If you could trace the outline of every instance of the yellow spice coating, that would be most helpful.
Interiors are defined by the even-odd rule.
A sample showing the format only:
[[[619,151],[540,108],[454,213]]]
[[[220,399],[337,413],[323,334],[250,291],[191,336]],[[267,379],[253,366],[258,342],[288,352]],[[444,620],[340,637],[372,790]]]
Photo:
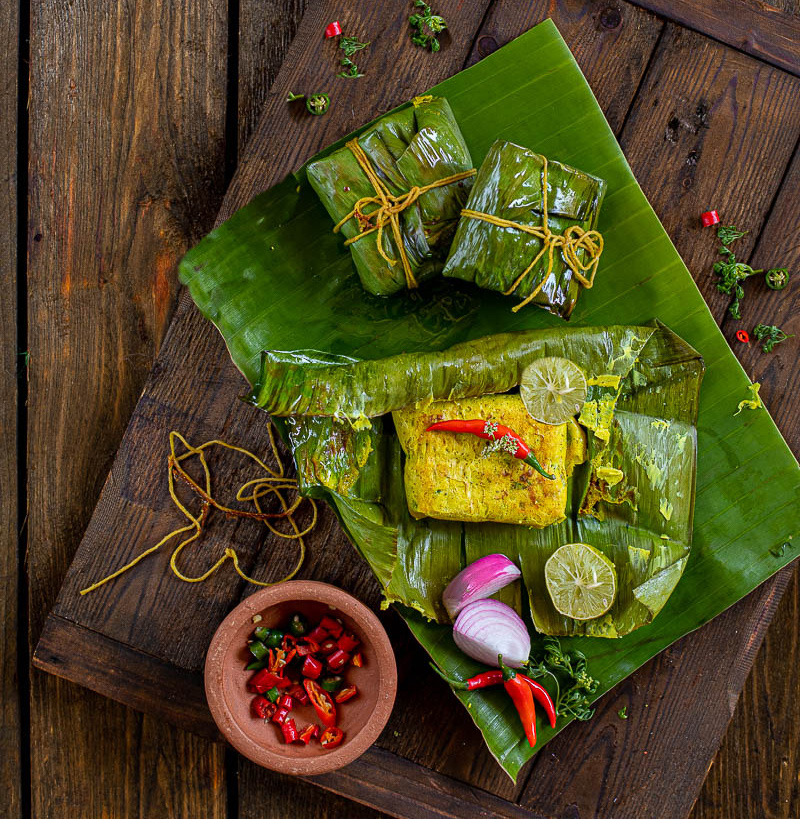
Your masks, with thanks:
[[[404,480],[409,511],[416,519],[427,516],[439,519],[473,522],[489,521],[543,527],[564,520],[567,495],[566,479],[575,464],[585,460],[585,437],[577,424],[545,425],[530,418],[518,395],[489,395],[478,398],[435,402],[423,407],[411,407],[392,413],[401,445],[406,455]],[[473,435],[434,431],[426,432],[427,427],[438,421],[479,419],[506,425],[519,434],[545,469],[556,477],[548,480],[527,464],[505,452],[494,452],[484,457],[487,442]]]

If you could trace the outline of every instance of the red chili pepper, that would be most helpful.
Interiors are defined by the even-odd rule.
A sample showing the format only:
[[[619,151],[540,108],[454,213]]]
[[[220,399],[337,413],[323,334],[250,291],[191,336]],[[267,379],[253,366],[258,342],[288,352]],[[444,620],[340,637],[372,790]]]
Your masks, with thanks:
[[[271,718],[273,722],[282,725],[287,719],[290,713],[290,709],[281,707],[276,709],[276,710]]]
[[[320,738],[320,743],[324,748],[329,749],[336,747],[343,742],[344,734],[340,728],[336,727],[328,727],[322,734]]]
[[[319,645],[317,642],[306,637],[307,638],[302,638],[302,643],[298,644],[297,649],[297,656],[302,657],[315,654],[319,652]]]
[[[341,25],[339,21],[334,21],[327,26],[324,33],[326,38],[329,38],[340,35],[342,33],[342,29]]]
[[[284,708],[291,710],[294,706],[294,701],[292,696],[289,693],[282,695],[278,701],[278,708]]]
[[[297,640],[295,636],[290,634],[285,634],[282,641],[281,647],[286,653],[296,650]]]
[[[319,677],[324,667],[322,662],[313,656],[307,656],[301,670],[302,676],[315,680]]]
[[[327,655],[335,652],[338,648],[337,644],[335,640],[331,638],[328,638],[320,644],[320,651],[323,655]]]
[[[282,677],[286,666],[291,662],[296,652],[294,649],[288,651],[281,649],[270,649],[269,654],[268,670],[277,676]]]
[[[294,719],[288,719],[280,725],[283,734],[284,742],[291,743],[299,740],[300,739]]]
[[[703,213],[700,218],[703,226],[705,227],[712,226],[720,222],[720,218],[716,210],[712,210]]]
[[[358,692],[355,685],[351,684],[339,690],[339,691],[335,696],[335,700],[337,704],[345,702],[356,696]]]
[[[257,696],[252,700],[251,705],[253,712],[258,718],[266,720],[270,719],[274,714],[277,709],[274,703],[261,696]]]
[[[499,684],[504,681],[503,672],[499,670],[489,670],[464,681],[455,680],[444,675],[435,665],[431,664],[432,669],[453,687],[460,690],[475,690]],[[521,678],[529,687],[533,696],[545,710],[551,725],[554,729],[556,722],[556,712],[555,705],[548,691],[539,683],[521,672],[517,672],[517,676]]]
[[[740,342],[745,343],[749,343],[750,339],[749,333],[745,330],[738,330],[736,333],[736,337]]]
[[[363,656],[361,652],[357,652],[359,653],[354,654],[351,661],[353,666],[358,668],[363,667],[364,663]]]
[[[290,680],[275,674],[267,669],[261,669],[253,675],[248,682],[246,687],[252,692],[262,694],[274,687],[285,688],[291,684]]]
[[[302,705],[305,705],[309,703],[309,697],[302,685],[298,684],[294,684],[287,692],[294,698],[294,700]]]
[[[347,652],[351,652],[361,643],[355,636],[348,632],[344,632],[337,643],[339,649]]]
[[[536,747],[536,731],[535,708],[532,691],[520,674],[502,663],[502,654],[498,659],[502,673],[504,687],[514,703],[523,726],[524,731],[531,747]]]
[[[348,652],[338,649],[330,655],[327,660],[329,669],[332,671],[337,671],[343,668],[351,660],[351,656]]]
[[[303,685],[320,720],[327,727],[336,725],[336,708],[333,700],[329,693],[313,680],[309,679],[304,679]]]
[[[304,744],[308,745],[312,739],[319,735],[319,726],[316,724],[309,724],[299,733],[299,738]]]
[[[326,630],[329,634],[338,639],[341,635],[344,629],[343,625],[339,621],[332,618],[325,614],[320,622],[319,627]]]
[[[308,641],[313,641],[317,646],[331,635],[320,625],[318,625],[304,637]]]
[[[546,478],[553,480],[555,476],[546,472],[528,446],[516,433],[507,426],[480,419],[472,419],[470,420],[446,420],[435,423],[428,427],[426,431],[434,431],[472,434],[485,440],[499,441],[508,438],[511,442],[508,452],[532,467]],[[513,445],[517,445],[512,452]]]

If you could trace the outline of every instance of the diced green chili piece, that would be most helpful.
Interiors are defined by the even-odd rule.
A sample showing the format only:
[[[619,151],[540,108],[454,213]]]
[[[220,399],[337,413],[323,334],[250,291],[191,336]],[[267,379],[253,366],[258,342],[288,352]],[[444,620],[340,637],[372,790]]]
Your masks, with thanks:
[[[332,693],[338,690],[344,684],[344,678],[340,675],[328,675],[319,681],[320,686],[325,690]]]
[[[263,626],[257,627],[254,631],[254,635],[255,639],[264,642],[267,638],[269,634],[270,630],[268,627]]]
[[[309,630],[309,625],[307,620],[301,613],[297,612],[291,615],[288,627],[289,632],[296,637],[304,636]]]
[[[266,645],[260,641],[256,640],[250,643],[248,647],[252,655],[258,660],[264,660],[268,655],[268,649]]]
[[[262,642],[269,648],[279,648],[281,645],[285,635],[284,632],[277,629],[270,629],[267,638]]]
[[[272,702],[276,702],[280,698],[281,694],[280,690],[275,685],[274,687],[265,692],[265,696]]]
[[[268,662],[268,658],[261,660],[255,660],[250,663],[246,666],[246,670],[260,670],[266,667]]]

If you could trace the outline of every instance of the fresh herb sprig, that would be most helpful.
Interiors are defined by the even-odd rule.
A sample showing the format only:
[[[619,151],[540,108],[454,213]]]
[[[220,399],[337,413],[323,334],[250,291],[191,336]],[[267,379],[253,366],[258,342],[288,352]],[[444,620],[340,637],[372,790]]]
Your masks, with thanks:
[[[591,706],[591,699],[599,687],[599,682],[588,674],[586,656],[576,649],[571,652],[563,651],[559,640],[554,637],[544,637],[540,647],[534,649],[524,670],[531,678],[538,679],[548,675],[554,680],[557,692],[555,702],[557,714],[583,721],[590,719],[594,714],[594,710]]]
[[[414,44],[423,48],[429,48],[431,52],[439,52],[441,45],[437,36],[448,27],[443,17],[433,14],[430,6],[422,0],[415,0],[415,7],[421,9],[420,13],[412,14],[409,18],[409,23],[412,28],[411,39]]]
[[[716,287],[720,292],[734,297],[728,310],[735,319],[741,319],[740,303],[744,296],[744,290],[741,283],[750,276],[763,272],[761,269],[755,270],[748,264],[741,262],[737,262],[734,254],[726,245],[719,250],[726,258],[714,264],[713,270],[721,278]]]
[[[767,353],[772,352],[776,344],[780,343],[792,336],[787,334],[777,326],[771,325],[758,324],[754,329],[754,334],[757,339],[764,342],[762,349]]]
[[[726,247],[736,240],[746,235],[749,231],[741,231],[733,225],[727,226],[720,225],[717,230],[718,237]]]
[[[340,71],[336,76],[346,78],[356,78],[364,76],[355,62],[351,59],[354,54],[371,44],[368,42],[361,42],[357,37],[351,36],[342,36],[339,41],[339,47],[344,53],[344,57],[341,59],[340,64],[344,70]]]

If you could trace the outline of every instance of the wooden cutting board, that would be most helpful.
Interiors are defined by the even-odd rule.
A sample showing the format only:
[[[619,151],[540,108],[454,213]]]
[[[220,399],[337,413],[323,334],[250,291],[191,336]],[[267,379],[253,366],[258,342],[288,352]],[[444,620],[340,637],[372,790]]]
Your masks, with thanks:
[[[435,58],[411,46],[406,35],[405,8],[392,15],[377,7],[342,13],[341,4],[322,2],[309,9],[227,195],[220,221],[341,135],[470,64],[549,15],[553,17],[581,65],[654,206],[692,269],[707,269],[714,250],[693,236],[679,191],[691,188],[733,217],[745,214],[733,191],[718,190],[718,173],[735,159],[753,177],[746,215],[767,220],[797,139],[800,122],[785,98],[800,99],[800,80],[624,2],[607,9],[570,1],[553,6],[544,2],[440,3],[442,13],[474,37],[455,36]],[[571,725],[526,768],[515,786],[493,761],[461,706],[428,668],[427,659],[392,611],[381,614],[396,650],[401,681],[395,713],[375,748],[347,769],[314,780],[320,786],[396,816],[564,815],[681,816],[689,811],[730,718],[737,697],[789,575],[786,570],[709,625],[670,648],[606,696],[591,723]],[[247,386],[230,362],[221,338],[183,295],[156,363],[127,430],[92,519],[37,647],[33,664],[205,736],[217,737],[203,695],[201,674],[206,647],[221,618],[251,590],[227,566],[204,585],[182,585],[167,571],[169,549],[148,558],[119,580],[81,598],[77,590],[118,567],[180,524],[166,490],[167,436],[175,428],[195,443],[217,437],[262,453],[267,447],[266,416],[237,400]],[[186,572],[200,573],[233,542],[248,573],[264,579],[279,577],[293,565],[293,549],[252,522],[217,519],[185,563]],[[302,576],[335,583],[378,609],[380,593],[376,582],[325,508],[312,538]],[[320,37],[325,25],[338,17],[347,30],[372,34],[369,81],[331,81],[335,49]],[[334,105],[326,117],[310,118],[284,102],[287,91],[312,91],[335,88]],[[227,497],[250,474],[245,463],[227,457],[211,459],[218,497]],[[731,82],[747,100],[759,100],[759,128],[753,128],[725,102]],[[701,281],[712,309],[722,318],[726,300]],[[774,157],[774,170],[741,161],[757,151]],[[705,175],[695,177],[690,156],[702,147]],[[617,717],[624,704],[630,718]]]

